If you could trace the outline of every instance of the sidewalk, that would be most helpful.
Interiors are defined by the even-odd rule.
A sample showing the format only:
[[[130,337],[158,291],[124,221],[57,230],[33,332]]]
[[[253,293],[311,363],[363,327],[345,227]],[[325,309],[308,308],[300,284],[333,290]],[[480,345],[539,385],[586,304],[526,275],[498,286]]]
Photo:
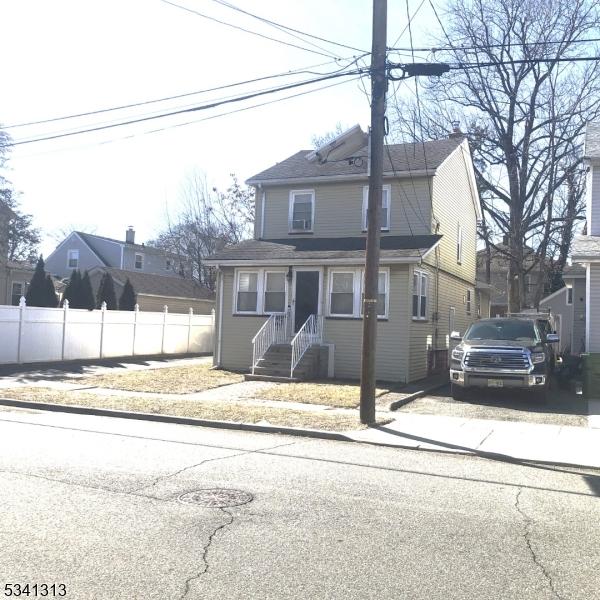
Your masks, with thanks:
[[[576,465],[584,467],[600,468],[600,429],[517,422],[395,413],[395,421],[387,425],[345,434],[354,441],[400,447],[458,453],[473,454],[490,458]]]

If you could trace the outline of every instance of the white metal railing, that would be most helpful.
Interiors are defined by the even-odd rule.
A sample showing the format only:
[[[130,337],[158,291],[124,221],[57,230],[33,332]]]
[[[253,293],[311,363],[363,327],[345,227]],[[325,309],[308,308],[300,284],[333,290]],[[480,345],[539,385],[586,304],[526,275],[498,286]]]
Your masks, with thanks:
[[[322,315],[313,315],[309,316],[307,320],[299,330],[291,342],[292,349],[292,353],[290,373],[290,378],[293,378],[293,374],[296,367],[309,347],[314,344],[318,344],[322,343],[323,337],[323,325],[324,321]]]
[[[254,374],[255,368],[260,360],[265,354],[270,346],[273,344],[288,342],[291,336],[291,325],[292,321],[290,312],[289,310],[282,314],[275,314],[271,315],[259,330],[252,340],[253,349],[252,370],[252,374]]]

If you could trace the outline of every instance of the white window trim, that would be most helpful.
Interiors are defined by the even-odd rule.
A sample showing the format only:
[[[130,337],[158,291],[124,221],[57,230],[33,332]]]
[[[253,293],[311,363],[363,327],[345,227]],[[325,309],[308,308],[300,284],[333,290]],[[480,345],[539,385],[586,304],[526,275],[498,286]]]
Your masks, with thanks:
[[[462,264],[463,256],[463,232],[462,225],[459,223],[457,227],[457,250],[456,254],[457,258],[457,262],[459,265]]]
[[[466,314],[471,316],[472,310],[473,294],[471,289],[467,289],[466,292],[465,296]]]
[[[429,303],[430,296],[429,273],[421,270],[415,269],[414,274],[418,276],[418,287],[419,295],[418,293],[417,315],[416,317],[413,313],[412,304],[413,290],[411,287],[411,309],[412,320],[417,321],[427,321],[430,307],[430,301]],[[426,291],[425,295],[426,301],[426,312],[425,316],[420,316],[421,310],[421,303],[422,293],[421,295],[422,281],[423,276],[426,280]],[[411,281],[411,286],[414,284]]]
[[[284,314],[288,305],[288,288],[286,275],[286,271],[281,269],[265,269],[263,275],[263,291],[260,297],[262,301],[263,314],[267,315],[276,314]],[[267,275],[274,273],[283,273],[284,277],[284,304],[283,311],[268,311],[264,308],[265,304],[265,295],[267,292]],[[260,305],[260,300],[256,303]],[[236,299],[237,297],[237,291],[236,293]]]
[[[20,293],[19,299],[20,301],[20,298],[26,295],[27,291],[27,283],[24,281],[11,281],[10,290],[10,300],[12,305],[13,293],[13,286],[16,285],[20,285],[21,287],[21,295]]]
[[[573,300],[574,296],[573,287],[571,286],[566,286],[566,304],[569,306],[573,305]],[[569,294],[571,297],[571,301],[569,301]]]
[[[305,189],[303,190],[291,190],[289,194],[288,229],[289,233],[314,233],[315,217],[315,189]],[[311,194],[311,229],[293,229],[292,225],[293,223],[293,210],[296,195],[300,195],[303,194]]]
[[[354,319],[362,319],[362,306],[364,282],[364,268],[347,269],[341,268],[329,269],[328,276],[327,313],[327,317]],[[341,314],[333,313],[331,309],[331,301],[333,282],[333,275],[342,273],[353,275],[353,310],[352,314]],[[385,311],[383,315],[376,315],[379,320],[389,319],[390,273],[389,268],[380,268],[379,273],[385,274]]]
[[[390,231],[391,205],[391,184],[387,184],[382,186],[382,193],[387,191],[387,205],[386,209],[387,215],[387,226],[382,226],[381,231]],[[364,186],[363,189],[362,220],[362,230],[363,232],[367,231],[367,218],[368,198],[369,186]]]
[[[233,298],[232,315],[264,315],[268,316],[272,314],[283,314],[287,308],[288,304],[288,295],[287,270],[274,268],[262,269],[251,269],[241,268],[235,270],[233,293]],[[267,273],[283,273],[285,280],[285,292],[284,311],[275,313],[273,312],[266,312],[264,309],[264,299],[266,288],[266,279]],[[257,275],[257,305],[255,311],[244,311],[238,310],[237,304],[238,300],[239,278],[242,273],[249,273]]]
[[[67,252],[67,268],[70,269],[78,269],[79,267],[79,249],[69,249]],[[72,254],[76,258],[77,264],[76,266],[71,266],[70,263]]]
[[[144,269],[145,255],[142,253],[136,252],[134,255],[134,269],[137,270],[142,270]],[[137,257],[140,256],[141,258],[141,267],[138,268],[136,265],[137,263]]]

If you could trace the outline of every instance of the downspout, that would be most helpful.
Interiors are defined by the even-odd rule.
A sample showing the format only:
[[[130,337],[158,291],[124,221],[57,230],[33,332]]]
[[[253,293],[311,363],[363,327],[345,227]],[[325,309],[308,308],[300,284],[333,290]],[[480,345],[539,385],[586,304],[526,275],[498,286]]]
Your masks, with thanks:
[[[222,335],[223,313],[223,292],[224,284],[223,282],[224,278],[222,270],[217,267],[218,281],[219,309],[218,324],[217,343],[217,347],[216,366],[221,368],[222,360]]]

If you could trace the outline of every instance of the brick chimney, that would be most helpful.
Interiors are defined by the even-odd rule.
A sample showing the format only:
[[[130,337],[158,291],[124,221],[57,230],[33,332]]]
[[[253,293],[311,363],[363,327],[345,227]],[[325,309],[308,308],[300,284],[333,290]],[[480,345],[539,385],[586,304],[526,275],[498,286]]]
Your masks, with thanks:
[[[135,231],[133,227],[134,226],[129,226],[126,232],[125,241],[129,244],[134,244],[135,242]]]

